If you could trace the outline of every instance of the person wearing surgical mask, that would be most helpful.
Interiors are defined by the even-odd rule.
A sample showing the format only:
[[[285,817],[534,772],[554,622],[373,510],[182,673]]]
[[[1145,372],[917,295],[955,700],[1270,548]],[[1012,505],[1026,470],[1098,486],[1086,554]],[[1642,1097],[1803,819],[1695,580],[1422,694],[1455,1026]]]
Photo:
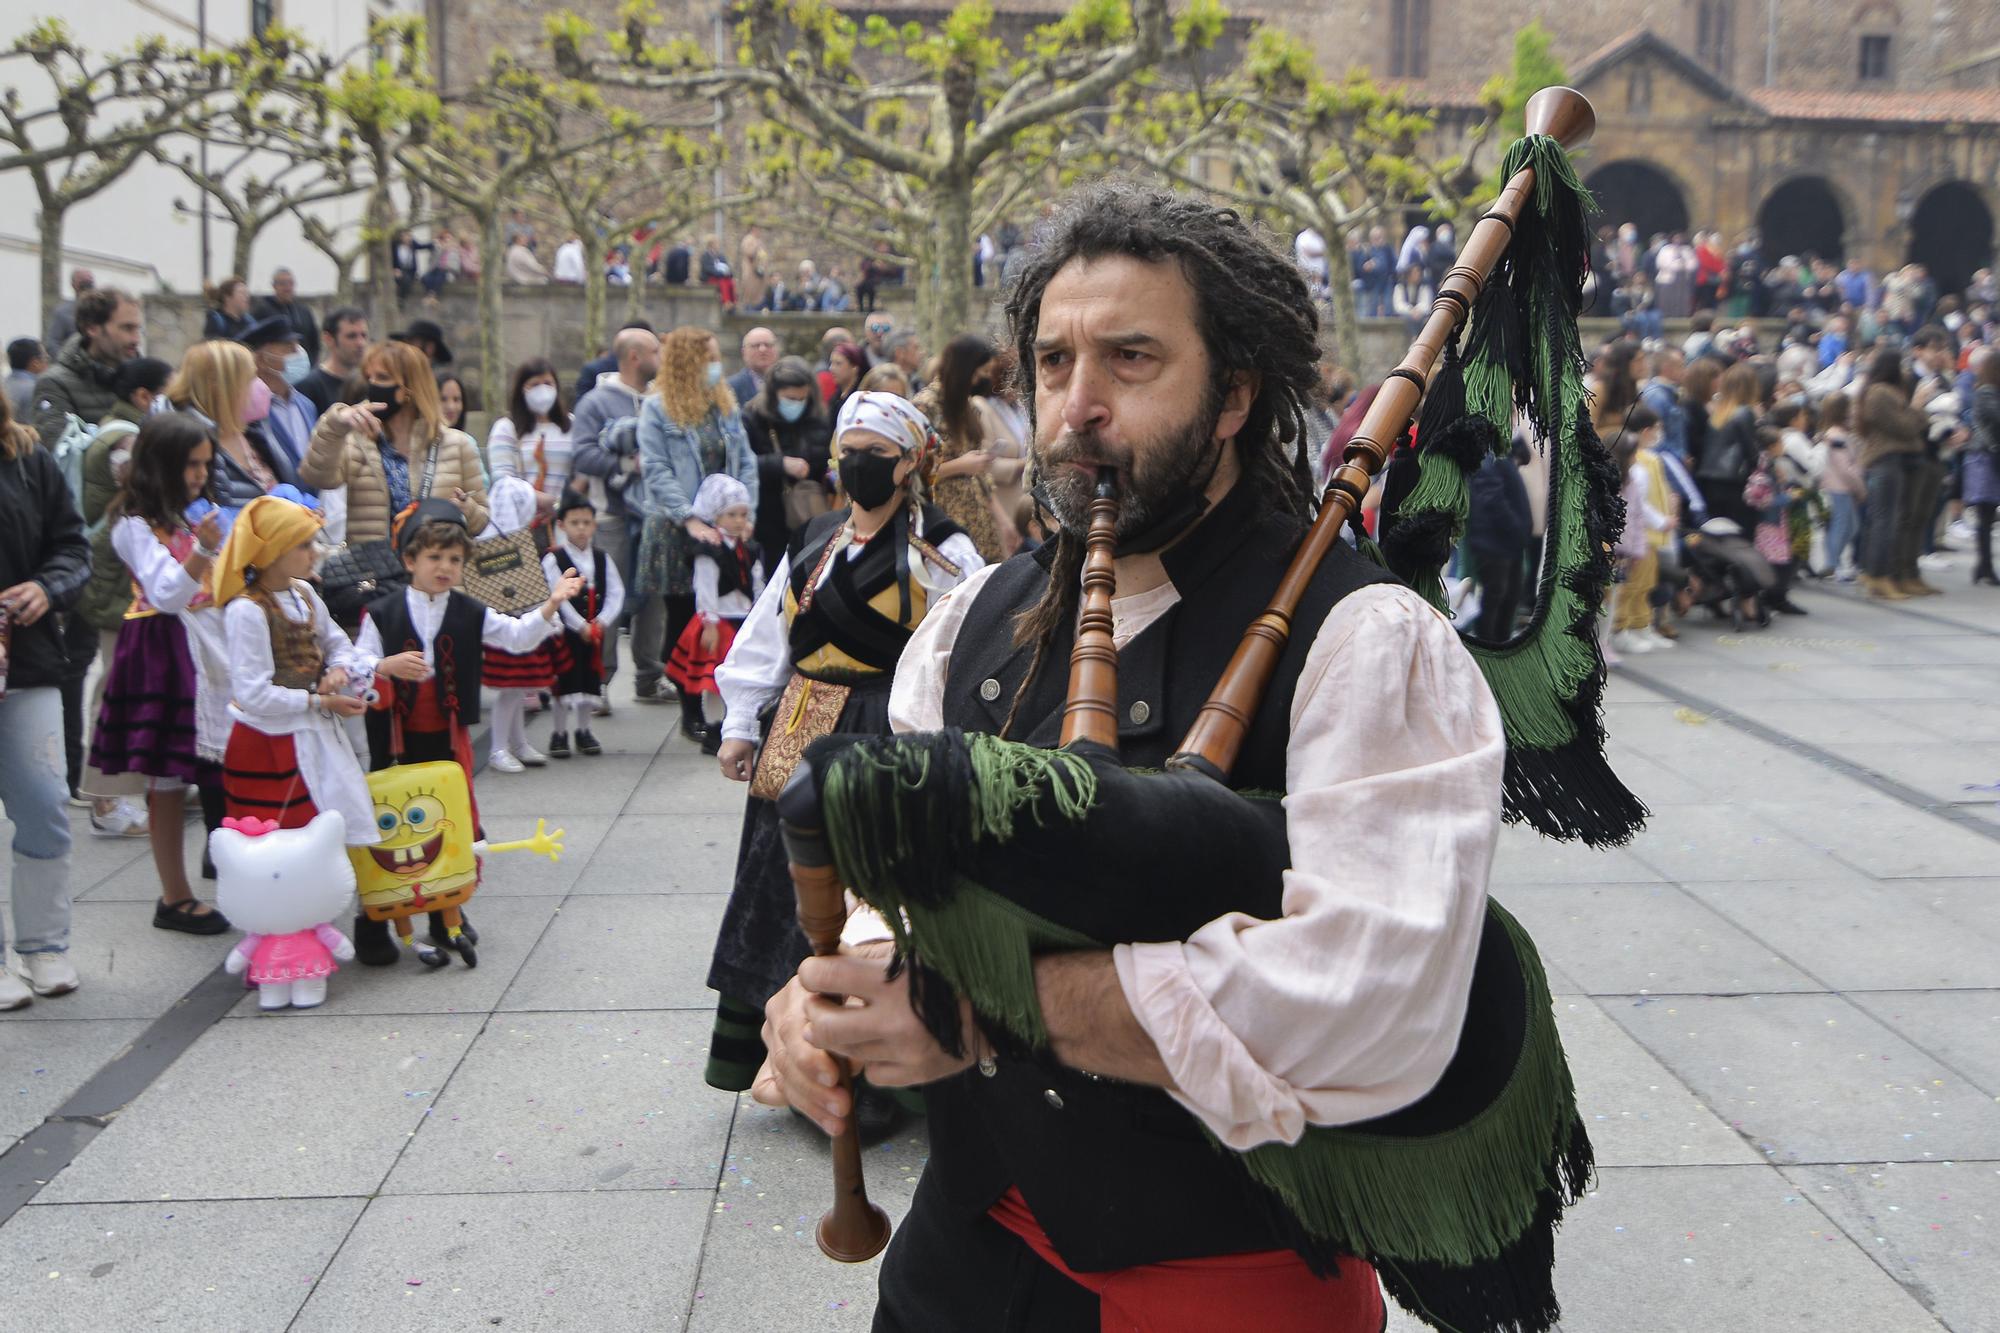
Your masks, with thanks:
[[[271,415],[273,393],[259,373],[255,354],[239,342],[219,339],[199,342],[188,349],[165,391],[176,409],[193,412],[215,432],[215,459],[217,503],[229,514],[281,484],[300,485],[299,471],[291,456],[271,440],[267,420]]]
[[[283,451],[294,469],[303,460],[308,441],[319,417],[319,408],[296,386],[312,371],[311,361],[290,325],[278,317],[263,319],[244,334],[241,340],[253,353],[258,378],[270,394],[270,409],[264,423],[270,444]]]
[[[572,469],[571,415],[563,402],[556,370],[549,360],[540,357],[527,359],[516,368],[511,381],[507,412],[494,422],[487,441],[487,461],[493,478],[518,477],[533,486],[536,497],[535,526],[545,527],[570,480]]]
[[[724,381],[720,346],[712,331],[682,326],[661,339],[660,369],[639,413],[637,432],[645,517],[631,588],[632,603],[654,596],[665,598],[665,636],[658,650],[677,642],[695,610],[692,558],[695,544],[716,544],[718,532],[694,514],[693,499],[704,478],[719,471],[735,477],[748,490],[753,513],[757,512],[761,489],[759,469],[735,394]]]
[[[754,540],[773,558],[785,549],[792,534],[831,506],[826,480],[830,462],[832,418],[827,411],[812,367],[800,357],[785,357],[768,370],[762,390],[743,407],[744,426],[759,466],[760,496],[754,510]]]

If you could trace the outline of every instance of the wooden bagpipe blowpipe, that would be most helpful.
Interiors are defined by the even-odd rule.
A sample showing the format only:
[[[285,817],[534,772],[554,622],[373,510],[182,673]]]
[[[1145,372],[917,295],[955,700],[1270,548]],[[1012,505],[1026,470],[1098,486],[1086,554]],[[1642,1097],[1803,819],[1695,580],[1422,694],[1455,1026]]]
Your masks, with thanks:
[[[1245,607],[1242,639],[1165,771],[1123,768],[1118,755],[1118,659],[1111,618],[1117,503],[1114,473],[1101,472],[1090,518],[1061,730],[1030,720],[1040,745],[955,729],[814,745],[778,800],[806,932],[817,952],[837,948],[847,888],[879,912],[895,940],[917,1012],[946,1051],[964,1055],[958,1001],[964,998],[1001,1061],[1031,1061],[1037,1077],[1061,1078],[1035,990],[1036,953],[1188,938],[1205,923],[1232,912],[1277,919],[1290,855],[1281,800],[1228,786],[1308,588],[1421,400],[1434,365],[1475,303],[1537,192],[1536,169],[1521,168],[1472,233],[1420,337],[1386,385],[1331,480],[1321,508],[1261,613]],[[1535,1331],[1553,1324],[1552,1231],[1592,1166],[1540,961],[1519,924],[1489,900],[1456,1054],[1433,1089],[1407,1108],[1358,1126],[1308,1126],[1300,1140],[1215,1155],[1284,1221],[1286,1241],[1312,1258],[1345,1253],[1368,1258],[1398,1301],[1441,1329]],[[835,1146],[836,1208],[821,1225],[821,1247],[838,1259],[867,1257],[887,1233],[859,1185],[858,1152]],[[1523,159],[1567,167],[1562,150],[1588,137],[1594,116],[1579,93],[1551,88],[1530,100]],[[1177,1116],[1188,1139],[1202,1139],[1199,1123],[1156,1090],[1098,1080],[1077,1093],[1143,1104],[1149,1126]]]

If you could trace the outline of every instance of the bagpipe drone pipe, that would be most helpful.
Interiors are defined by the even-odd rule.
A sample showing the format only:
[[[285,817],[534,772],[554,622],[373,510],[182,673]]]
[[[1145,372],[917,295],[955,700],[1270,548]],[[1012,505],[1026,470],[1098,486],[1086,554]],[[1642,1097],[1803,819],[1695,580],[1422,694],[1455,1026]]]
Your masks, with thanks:
[[[1628,839],[1645,812],[1604,765],[1597,709],[1604,674],[1588,619],[1606,580],[1618,489],[1587,426],[1575,323],[1586,260],[1585,198],[1564,151],[1589,137],[1595,118],[1580,93],[1548,88],[1528,103],[1528,134],[1508,151],[1506,189],[1471,234],[1419,339],[1385,385],[1330,480],[1314,522],[1165,770],[1127,770],[1117,757],[1118,656],[1110,635],[1117,505],[1114,473],[1101,473],[1083,560],[1082,599],[1059,749],[955,730],[815,744],[778,800],[804,931],[818,953],[837,949],[848,888],[886,919],[918,1013],[946,1049],[960,1054],[959,998],[1000,1051],[1047,1053],[1032,964],[1037,952],[1183,938],[1230,910],[1275,919],[1290,855],[1280,794],[1237,791],[1227,784],[1315,573],[1423,402],[1417,475],[1385,518],[1386,562],[1433,597],[1437,567],[1465,522],[1464,484],[1518,406],[1552,443],[1551,542],[1541,607],[1529,629],[1498,651],[1473,650],[1500,700],[1509,745],[1504,812],[1549,834],[1601,845]],[[1540,960],[1524,929],[1489,899],[1457,1050],[1435,1088],[1410,1106],[1366,1123],[1308,1127],[1298,1142],[1216,1152],[1236,1163],[1294,1225],[1309,1262],[1346,1252],[1371,1260],[1394,1299],[1440,1330],[1544,1330],[1556,1322],[1552,1239],[1563,1209],[1581,1194],[1593,1165]],[[838,1259],[868,1258],[887,1241],[888,1221],[866,1199],[853,1130],[835,1145],[836,1203],[820,1226],[821,1247]],[[1470,320],[1472,346],[1460,356],[1456,335]]]

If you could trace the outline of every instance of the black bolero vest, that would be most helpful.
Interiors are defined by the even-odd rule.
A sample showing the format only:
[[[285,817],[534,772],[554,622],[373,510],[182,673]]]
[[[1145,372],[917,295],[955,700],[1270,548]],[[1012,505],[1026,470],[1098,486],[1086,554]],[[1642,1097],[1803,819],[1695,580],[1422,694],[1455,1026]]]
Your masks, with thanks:
[[[931,1163],[950,1205],[972,1216],[983,1214],[1010,1185],[1018,1188],[1064,1261],[1077,1271],[1103,1271],[1182,1258],[1285,1248],[1311,1249],[1294,1220],[1163,1091],[1089,1078],[1045,1058],[1002,1057],[990,1078],[974,1070],[926,1089],[931,1121]],[[1272,514],[1240,484],[1188,536],[1161,557],[1182,600],[1126,645],[1119,655],[1120,751],[1127,767],[1158,767],[1175,751],[1251,620],[1264,609],[1303,531],[1297,521]],[[1008,560],[980,589],[952,649],[943,709],[945,724],[969,731],[998,732],[1034,651],[1013,645],[1014,617],[1040,598],[1048,573],[1032,554]],[[1299,608],[1290,640],[1237,763],[1232,785],[1244,791],[1283,792],[1293,691],[1320,624],[1335,602],[1357,588],[1394,579],[1340,541],[1321,564]],[[1052,747],[1059,733],[1073,629],[1060,632],[1018,712],[1013,735]],[[1279,916],[1281,884],[1245,882],[1216,889],[1217,902],[1264,919]]]
[[[445,613],[433,644],[434,673],[430,685],[436,690],[441,710],[468,728],[480,719],[480,693],[484,652],[483,637],[486,606],[467,595],[454,589],[449,595]],[[369,604],[366,615],[376,623],[386,655],[422,648],[402,588]],[[423,684],[381,678],[391,692],[391,700],[400,700],[406,692],[424,688]],[[365,715],[372,739],[376,726],[381,726],[386,744],[389,710],[377,709]]]

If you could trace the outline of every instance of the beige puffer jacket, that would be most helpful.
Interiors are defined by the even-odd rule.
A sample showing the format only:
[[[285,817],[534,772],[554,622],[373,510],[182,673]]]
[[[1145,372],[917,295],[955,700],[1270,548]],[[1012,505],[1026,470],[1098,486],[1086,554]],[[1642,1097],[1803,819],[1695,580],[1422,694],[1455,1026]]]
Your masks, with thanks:
[[[392,519],[387,481],[376,441],[361,431],[343,431],[332,418],[324,418],[315,430],[299,472],[304,483],[322,489],[347,486],[346,539],[351,545],[388,539]],[[409,461],[411,497],[419,493],[432,447],[437,450],[437,468],[430,492],[433,498],[451,500],[460,489],[471,498],[466,508],[468,525],[475,535],[488,525],[488,498],[476,446],[469,434],[446,428],[434,446],[416,445]]]

